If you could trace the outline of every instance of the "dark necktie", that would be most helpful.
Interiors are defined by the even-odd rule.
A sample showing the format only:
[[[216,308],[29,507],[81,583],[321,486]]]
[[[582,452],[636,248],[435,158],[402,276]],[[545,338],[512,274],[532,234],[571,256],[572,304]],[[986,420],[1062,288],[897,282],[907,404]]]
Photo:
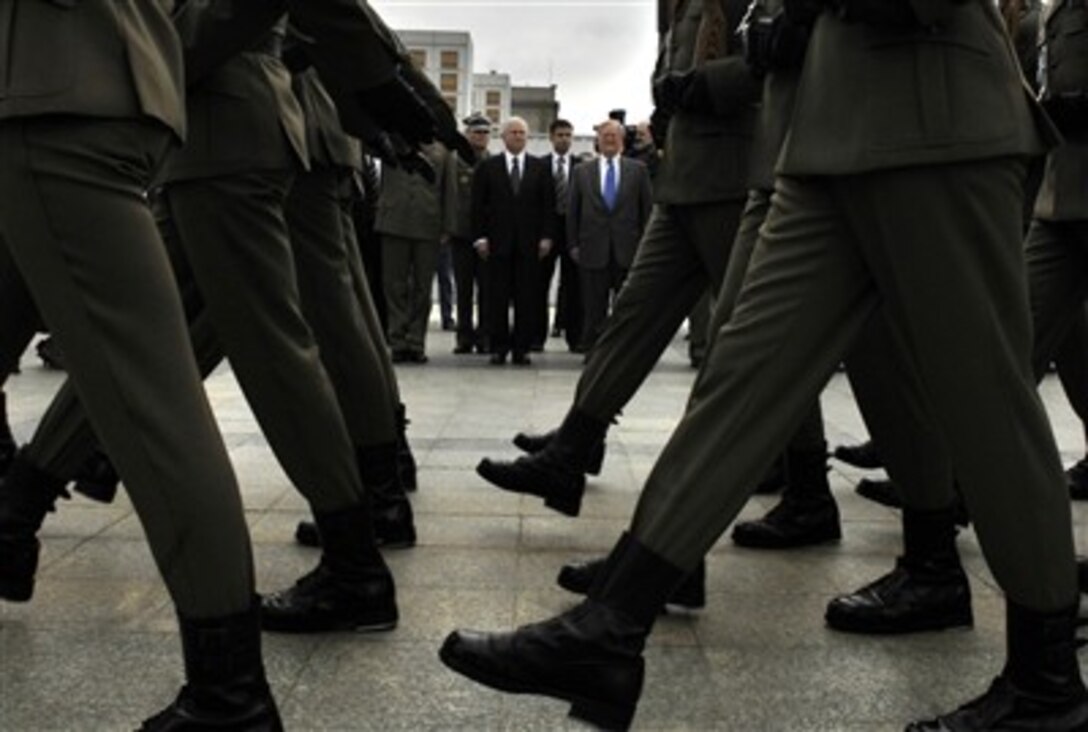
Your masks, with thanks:
[[[514,157],[512,161],[510,176],[510,180],[513,192],[515,196],[518,194],[520,188],[521,178],[521,174],[518,157]]]
[[[555,175],[556,212],[560,215],[566,215],[567,211],[568,197],[568,179],[565,162],[565,157],[558,157]]]
[[[610,158],[607,162],[607,167],[604,184],[603,193],[604,202],[608,210],[611,211],[615,208],[617,196],[617,186],[615,165],[614,160]]]

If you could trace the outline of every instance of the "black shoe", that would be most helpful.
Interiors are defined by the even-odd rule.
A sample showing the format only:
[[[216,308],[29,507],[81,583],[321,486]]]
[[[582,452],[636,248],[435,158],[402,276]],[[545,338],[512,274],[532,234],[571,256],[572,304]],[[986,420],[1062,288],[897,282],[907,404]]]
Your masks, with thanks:
[[[283,728],[275,702],[266,680],[262,661],[258,604],[254,602],[252,610],[237,615],[211,619],[190,620],[179,617],[186,674],[186,682],[175,701],[168,707],[143,723],[139,732],[193,732],[197,730],[219,730],[235,732],[282,732]]]
[[[512,358],[512,363],[517,366],[526,366],[531,365],[532,362],[530,356],[526,353],[518,352],[514,352]]]
[[[585,477],[581,472],[573,471],[566,463],[555,460],[548,452],[518,458],[512,462],[495,461],[485,458],[476,466],[476,473],[497,487],[510,492],[533,495],[543,498],[546,506],[566,515],[575,517],[579,515],[585,484]]]
[[[27,602],[33,594],[41,544],[36,536],[46,514],[54,510],[55,500],[61,496],[68,498],[63,481],[36,467],[20,452],[14,458],[7,473],[0,482],[0,599],[16,602]]]
[[[409,363],[420,364],[424,364],[428,363],[429,359],[424,352],[415,350],[408,350],[405,355],[405,361]]]
[[[952,712],[933,719],[908,725],[905,732],[981,732],[993,730],[1021,730],[1035,732],[1083,732],[1088,729],[1088,694],[1081,679],[1076,653],[1077,603],[1058,611],[1044,613],[1027,609],[1007,601],[1007,661],[1001,673],[983,695]]]
[[[497,352],[491,354],[489,361],[490,364],[500,366],[505,364],[507,359],[507,352]]]
[[[79,470],[74,479],[73,490],[95,501],[108,504],[114,502],[119,486],[120,478],[108,456],[100,450],[96,450]]]
[[[319,565],[290,588],[263,598],[261,624],[266,631],[290,633],[309,633],[346,630],[367,631],[391,630],[396,626],[398,618],[393,578],[375,545],[370,512],[366,506],[360,505],[334,512],[314,514],[323,545],[323,555]]]
[[[970,588],[966,575],[958,563],[949,567],[934,566],[909,569],[901,558],[892,572],[850,594],[837,597],[828,604],[825,615],[827,623],[833,629],[848,633],[869,634],[902,634],[973,625],[973,619]]]
[[[842,538],[837,505],[830,493],[821,496],[796,499],[787,495],[761,519],[739,523],[733,528],[732,539],[735,544],[746,548],[777,549],[802,547],[837,541]]]
[[[1069,487],[1070,497],[1074,500],[1088,500],[1088,457],[1084,457],[1065,471],[1065,473]]]
[[[561,588],[576,594],[587,595],[603,569],[606,559],[600,558],[583,562],[566,564],[561,569],[557,577],[557,583]],[[699,609],[705,607],[706,602],[705,589],[705,561],[700,561],[696,569],[686,576],[682,583],[676,587],[667,600],[667,604],[689,609]]]
[[[874,443],[870,440],[857,445],[847,446],[839,446],[834,449],[833,456],[841,461],[862,469],[877,469],[884,466]]]
[[[469,354],[473,353],[473,346],[470,344],[457,344],[453,350],[454,355],[462,355]]]
[[[487,633],[459,630],[448,635],[439,656],[448,667],[480,683],[503,691],[551,696],[571,703],[570,715],[605,729],[625,730],[630,726],[640,694],[644,675],[642,652],[646,638],[666,599],[685,574],[625,534],[613,550],[589,598],[571,610],[549,620],[506,633]]]
[[[401,486],[406,491],[411,492],[417,490],[418,486],[417,471],[417,465],[406,436],[407,425],[411,423],[406,416],[406,407],[403,402],[398,402],[395,408],[396,439],[397,453],[396,459],[397,471],[397,476]]]
[[[513,439],[513,444],[523,451],[529,454],[534,454],[543,450],[555,436],[556,429],[540,435],[532,435],[525,433],[518,433]],[[586,473],[595,476],[600,474],[606,449],[603,439],[587,456]]]

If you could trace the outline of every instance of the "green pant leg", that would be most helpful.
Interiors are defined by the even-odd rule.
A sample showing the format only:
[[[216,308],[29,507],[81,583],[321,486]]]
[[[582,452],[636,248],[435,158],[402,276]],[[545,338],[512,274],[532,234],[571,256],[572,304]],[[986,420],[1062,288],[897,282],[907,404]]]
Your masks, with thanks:
[[[409,283],[411,289],[409,326],[406,332],[408,347],[418,352],[424,352],[427,332],[432,306],[432,291],[439,261],[440,245],[438,241],[424,240],[413,241],[412,267]]]
[[[413,239],[382,233],[382,279],[388,313],[388,322],[387,335],[390,348],[395,351],[408,349],[408,332],[411,324],[412,312],[412,290],[410,282],[413,254]]]
[[[625,406],[653,368],[700,296],[708,287],[719,288],[740,215],[741,205],[735,201],[693,206],[655,206],[630,271],[576,387],[575,406],[600,420],[610,420]]]
[[[1076,316],[1068,332],[1054,356],[1054,361],[1064,391],[1073,409],[1088,433],[1088,316],[1082,307],[1080,314]]]
[[[315,511],[335,511],[357,503],[363,495],[348,434],[332,385],[322,365],[314,337],[300,310],[296,277],[282,207],[291,176],[286,173],[264,172],[171,183],[163,193],[214,326],[240,385],[270,445],[287,474]]]
[[[854,236],[873,274],[890,327],[912,356],[939,430],[949,448],[954,471],[990,569],[1010,600],[1042,612],[1068,606],[1077,596],[1069,497],[1049,421],[1038,395],[1031,368],[1032,332],[1020,231],[1023,163],[1012,158],[943,165],[938,172],[922,168],[880,172],[838,180],[834,188],[850,217]]]
[[[845,225],[834,199],[819,183],[781,179],[751,258],[731,316],[713,335],[713,344],[697,378],[684,415],[653,468],[641,496],[632,524],[632,533],[647,546],[681,568],[693,568],[736,517],[765,470],[797,428],[878,301],[861,256],[848,239]]]
[[[713,307],[713,300],[708,289],[699,300],[693,308],[688,317],[689,323],[689,344],[688,348],[689,356],[692,360],[700,360],[704,357],[709,337],[710,320]]]
[[[1051,222],[1035,219],[1031,224],[1025,243],[1024,256],[1026,261],[1034,336],[1032,362],[1036,377],[1041,378],[1078,319],[1082,319],[1085,300],[1088,295],[1088,222]]]
[[[18,369],[19,361],[40,326],[40,318],[33,300],[20,273],[6,246],[0,246],[0,386],[4,383],[9,375]]]
[[[0,128],[0,198],[21,203],[2,209],[0,230],[44,318],[66,352],[70,377],[96,431],[123,476],[134,506],[147,533],[152,553],[179,612],[189,617],[212,617],[241,612],[250,606],[254,586],[250,548],[236,481],[186,340],[181,307],[163,248],[143,194],[153,172],[150,163],[166,151],[169,134],[154,124],[60,119],[53,121],[5,122]]]
[[[391,442],[395,433],[394,418],[385,395],[385,376],[376,344],[371,340],[355,288],[348,259],[349,233],[344,230],[339,195],[340,175],[334,168],[317,167],[297,177],[288,196],[285,210],[297,272],[302,309],[314,332],[322,361],[334,386],[349,433],[356,447]]]

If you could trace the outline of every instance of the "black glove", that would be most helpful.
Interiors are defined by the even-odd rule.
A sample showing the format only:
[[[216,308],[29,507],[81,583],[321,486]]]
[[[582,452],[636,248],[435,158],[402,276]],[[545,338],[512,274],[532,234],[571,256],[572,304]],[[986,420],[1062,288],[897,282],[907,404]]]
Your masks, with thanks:
[[[919,26],[918,21],[908,0],[831,0],[830,3],[840,18],[847,22],[858,22],[880,27],[893,28],[906,28]]]
[[[657,107],[670,114],[680,110],[701,113],[713,112],[713,107],[708,84],[705,75],[700,69],[693,68],[683,72],[667,72],[654,79],[654,99]]]
[[[740,27],[744,48],[744,59],[757,79],[772,71],[799,69],[803,63],[811,30],[809,26],[797,24],[782,11],[769,16],[759,4],[752,3]]]
[[[436,119],[425,102],[399,73],[385,83],[356,93],[360,104],[382,130],[398,134],[411,146],[433,141],[435,136]]]

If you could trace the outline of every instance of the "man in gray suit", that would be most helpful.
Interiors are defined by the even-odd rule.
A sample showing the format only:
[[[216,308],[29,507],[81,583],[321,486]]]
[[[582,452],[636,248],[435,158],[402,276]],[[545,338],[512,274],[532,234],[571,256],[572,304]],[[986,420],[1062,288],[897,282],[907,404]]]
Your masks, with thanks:
[[[587,350],[592,347],[608,313],[610,300],[619,290],[627,275],[652,208],[650,178],[645,165],[623,155],[624,127],[616,120],[607,120],[596,129],[599,157],[595,163],[579,166],[573,171],[567,210],[568,251],[579,267],[583,310],[582,346]]]

